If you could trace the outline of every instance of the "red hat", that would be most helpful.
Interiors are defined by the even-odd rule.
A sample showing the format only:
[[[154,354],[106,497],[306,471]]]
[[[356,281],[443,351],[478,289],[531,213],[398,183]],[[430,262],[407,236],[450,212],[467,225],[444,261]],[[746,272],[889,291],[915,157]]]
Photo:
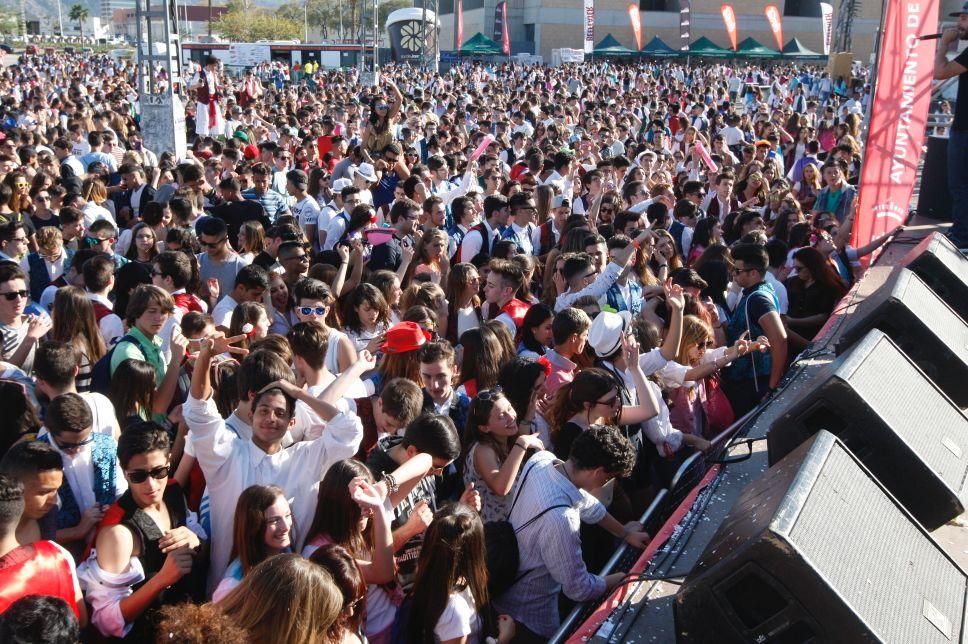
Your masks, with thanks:
[[[408,321],[399,323],[388,329],[385,342],[381,348],[382,353],[393,354],[404,353],[416,350],[428,342],[431,338],[431,334],[423,329],[415,322]]]

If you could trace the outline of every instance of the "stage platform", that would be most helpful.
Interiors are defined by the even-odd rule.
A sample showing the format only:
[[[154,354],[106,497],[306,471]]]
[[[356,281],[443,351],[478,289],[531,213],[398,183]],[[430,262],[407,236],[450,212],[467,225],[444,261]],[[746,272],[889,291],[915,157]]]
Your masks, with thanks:
[[[619,550],[606,567],[606,572],[629,571],[630,580],[599,606],[580,606],[568,616],[552,642],[617,642],[667,644],[677,641],[672,601],[682,581],[695,564],[747,484],[768,470],[766,433],[773,422],[798,398],[797,394],[821,368],[835,358],[834,348],[856,306],[883,284],[896,264],[924,237],[944,229],[947,225],[914,217],[907,228],[888,244],[874,264],[840,304],[812,345],[792,367],[771,405],[768,401],[742,419],[717,439],[720,447],[709,459],[724,463],[714,464],[687,461],[669,490],[664,490],[643,517],[647,529],[656,536],[645,551]],[[965,514],[934,531],[931,535],[959,565],[968,570],[968,519]]]

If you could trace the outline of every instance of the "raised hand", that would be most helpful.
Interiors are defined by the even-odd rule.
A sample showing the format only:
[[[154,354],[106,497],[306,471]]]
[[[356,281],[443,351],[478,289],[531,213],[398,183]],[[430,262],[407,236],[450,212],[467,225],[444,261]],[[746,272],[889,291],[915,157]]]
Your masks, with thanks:
[[[244,348],[232,346],[232,345],[245,339],[247,336],[244,334],[228,337],[222,332],[217,332],[211,336],[202,340],[201,345],[203,350],[207,349],[210,353],[215,354],[230,353],[244,356],[248,354],[248,350]]]

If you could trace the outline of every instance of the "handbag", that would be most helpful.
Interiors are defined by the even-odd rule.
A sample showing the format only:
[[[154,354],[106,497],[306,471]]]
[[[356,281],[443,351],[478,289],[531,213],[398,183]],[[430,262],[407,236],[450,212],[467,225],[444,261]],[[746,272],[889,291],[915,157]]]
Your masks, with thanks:
[[[702,404],[707,419],[706,430],[708,434],[706,438],[711,439],[732,425],[735,420],[735,414],[730,402],[722,389],[719,376],[714,375],[707,378],[704,383],[705,391],[705,399]]]

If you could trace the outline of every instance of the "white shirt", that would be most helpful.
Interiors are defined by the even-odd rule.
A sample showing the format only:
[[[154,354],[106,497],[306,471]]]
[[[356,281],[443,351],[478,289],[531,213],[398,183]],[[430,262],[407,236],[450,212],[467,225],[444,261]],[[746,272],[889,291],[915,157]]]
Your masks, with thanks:
[[[481,252],[484,244],[484,240],[480,230],[470,230],[464,237],[460,250],[459,262],[470,262],[475,256]],[[491,246],[493,247],[494,240],[498,231],[490,227],[486,219],[482,221],[485,233],[491,236],[492,241]]]
[[[465,644],[477,644],[480,640],[481,619],[477,613],[475,600],[470,590],[467,586],[463,591],[449,595],[446,606],[440,616],[434,629],[434,634],[439,642],[466,637]]]
[[[292,210],[293,214],[297,217],[300,227],[305,230],[308,226],[317,226],[320,212],[320,206],[312,196],[308,195],[293,205]]]
[[[600,298],[604,295],[622,272],[623,267],[613,262],[609,262],[604,271],[600,273],[596,279],[589,285],[577,292],[565,292],[557,297],[554,308],[555,312],[559,312],[571,306],[573,302],[582,297],[589,295]]]
[[[50,445],[61,457],[64,469],[64,476],[77,503],[79,512],[82,513],[96,504],[94,489],[94,473],[92,459],[92,444],[81,447],[74,455],[69,455],[63,452],[51,435]],[[127,490],[127,482],[119,462],[115,458],[115,500]]]
[[[140,214],[140,204],[142,195],[147,185],[148,184],[143,184],[136,189],[131,193],[130,203],[133,217],[138,218]]]
[[[125,333],[122,319],[115,312],[102,318],[99,323],[99,329],[107,347],[112,347]],[[108,299],[97,294],[88,292],[87,295],[90,300],[102,304],[113,311],[113,303]]]
[[[334,246],[340,239],[346,230],[349,215],[343,211],[334,214],[328,226],[326,239],[322,250],[333,250]]]
[[[229,328],[232,315],[235,309],[239,304],[227,293],[218,304],[213,308],[212,316],[216,326],[219,327]]]
[[[318,440],[297,443],[270,455],[248,440],[243,439],[227,428],[213,400],[199,400],[190,395],[183,406],[184,418],[189,428],[196,458],[206,478],[210,503],[211,527],[211,564],[209,574],[209,588],[213,589],[221,578],[229,562],[232,539],[235,508],[242,491],[254,484],[273,484],[282,487],[291,498],[290,505],[296,526],[309,526],[314,514],[319,483],[331,465],[337,461],[350,458],[356,453],[363,435],[362,422],[351,412],[340,413],[326,424],[326,430]],[[299,552],[303,543],[293,543],[293,550]]]
[[[83,218],[83,222],[85,229],[89,228],[94,222],[103,219],[110,221],[116,225],[116,222],[108,209],[89,200],[82,208]]]

